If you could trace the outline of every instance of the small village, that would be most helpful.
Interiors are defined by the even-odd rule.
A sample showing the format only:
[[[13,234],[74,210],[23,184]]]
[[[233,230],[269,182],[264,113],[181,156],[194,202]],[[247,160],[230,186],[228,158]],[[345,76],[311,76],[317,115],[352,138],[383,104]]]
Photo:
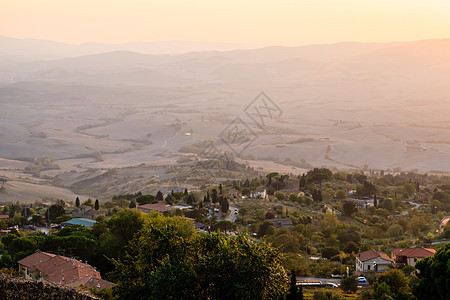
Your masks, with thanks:
[[[379,276],[392,270],[399,270],[410,280],[415,280],[417,262],[435,254],[438,248],[448,242],[450,235],[447,212],[449,207],[448,177],[407,173],[396,174],[332,172],[326,169],[315,169],[301,175],[271,173],[242,181],[229,181],[214,185],[206,185],[202,189],[189,191],[180,187],[164,193],[160,191],[155,195],[138,193],[114,196],[112,200],[100,203],[89,198],[83,204],[78,200],[59,200],[26,204],[12,203],[2,205],[0,218],[2,250],[0,264],[3,270],[30,279],[43,280],[87,291],[113,290],[115,284],[111,262],[97,259],[105,255],[120,256],[121,246],[115,245],[121,230],[114,222],[128,226],[132,219],[147,215],[151,216],[180,217],[190,224],[195,231],[206,234],[217,232],[232,236],[244,235],[258,243],[267,243],[279,251],[283,268],[294,272],[296,285],[302,287],[305,295],[317,295],[330,289],[331,293],[342,295],[370,290]],[[127,244],[133,235],[131,231],[120,243]],[[348,278],[356,278],[353,286],[344,282]]]

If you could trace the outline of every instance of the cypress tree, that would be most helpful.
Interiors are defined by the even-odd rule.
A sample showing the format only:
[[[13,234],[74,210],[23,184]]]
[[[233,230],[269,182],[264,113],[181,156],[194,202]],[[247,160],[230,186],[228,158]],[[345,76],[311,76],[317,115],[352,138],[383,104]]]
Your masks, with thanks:
[[[294,270],[291,271],[290,283],[289,294],[287,298],[287,299],[291,300],[295,300],[299,299],[299,297],[298,293],[296,275]]]

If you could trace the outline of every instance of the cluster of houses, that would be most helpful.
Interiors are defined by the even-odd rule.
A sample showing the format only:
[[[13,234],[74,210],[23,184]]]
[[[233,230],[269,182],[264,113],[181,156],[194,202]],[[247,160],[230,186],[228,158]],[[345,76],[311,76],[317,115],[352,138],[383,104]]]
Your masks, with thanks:
[[[73,209],[72,212],[72,217],[75,218],[84,218],[94,220],[98,218],[100,216],[106,216],[106,213],[103,211],[99,211],[94,209],[93,210],[91,206],[85,205],[81,205],[78,207]]]
[[[356,256],[355,268],[358,275],[364,274],[370,272],[383,272],[388,270],[393,267],[413,266],[414,267],[417,261],[426,257],[433,256],[437,252],[433,249],[425,248],[396,248],[391,250],[391,257],[382,252],[379,252],[373,249],[358,253]]]
[[[19,271],[26,279],[35,279],[43,280],[64,285],[69,287],[86,289],[95,288],[100,290],[108,287],[112,287],[114,284],[101,278],[100,272],[90,265],[81,261],[71,258],[44,252],[38,251],[18,261]]]

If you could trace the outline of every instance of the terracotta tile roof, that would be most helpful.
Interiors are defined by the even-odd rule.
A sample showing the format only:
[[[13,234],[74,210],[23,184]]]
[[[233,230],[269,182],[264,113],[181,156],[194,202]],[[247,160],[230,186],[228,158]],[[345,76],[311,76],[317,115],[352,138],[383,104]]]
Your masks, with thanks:
[[[396,256],[402,256],[418,258],[422,258],[430,256],[433,256],[436,252],[436,250],[427,248],[394,248],[396,249],[392,249],[392,254]]]
[[[100,289],[109,288],[114,286],[115,284],[106,280],[97,278],[82,278],[82,279],[66,284],[69,287],[77,287],[83,285],[84,288],[89,289],[93,288]]]
[[[88,205],[80,205],[79,209],[92,209],[92,207]]]
[[[18,264],[22,265],[29,268],[32,273],[36,269],[36,265],[37,265],[50,259],[56,256],[56,255],[44,252],[36,252],[18,261]]]
[[[47,271],[48,270],[61,264],[64,262],[64,258],[60,256],[55,255],[54,257],[49,258],[49,259],[36,264],[35,267],[37,269],[42,273],[45,275],[46,275]]]
[[[386,260],[393,262],[393,261],[388,255],[383,252],[378,252],[380,258]]]
[[[149,210],[162,212],[169,211],[173,210],[173,207],[165,203],[154,203],[152,204],[146,204],[139,206],[138,205],[138,209]]]
[[[25,266],[34,268],[34,270],[39,270],[41,276],[48,281],[60,283],[65,285],[78,286],[82,284],[85,285],[90,279],[92,287],[100,288],[109,287],[114,284],[101,279],[101,275],[95,268],[88,264],[75,259],[43,252],[37,252],[19,261],[19,263]]]
[[[263,192],[267,190],[267,187],[265,186],[260,186],[262,187],[258,187],[255,191],[256,192]]]
[[[382,252],[377,252],[376,250],[372,249],[357,254],[357,258],[362,262],[376,258],[379,258],[390,261],[393,261],[388,255]]]

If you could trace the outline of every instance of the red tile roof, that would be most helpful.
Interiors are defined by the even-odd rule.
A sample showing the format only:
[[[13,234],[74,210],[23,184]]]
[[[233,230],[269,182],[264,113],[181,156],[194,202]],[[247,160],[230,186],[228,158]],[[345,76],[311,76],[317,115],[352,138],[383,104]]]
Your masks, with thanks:
[[[152,211],[156,211],[161,212],[170,211],[174,209],[173,207],[165,203],[154,203],[152,204],[146,204],[139,206],[138,205],[138,209],[145,211],[149,211],[148,210]]]
[[[392,254],[396,256],[402,256],[418,258],[422,258],[430,256],[433,256],[436,252],[436,250],[428,248],[394,248],[396,249],[392,249]]]
[[[32,273],[35,269],[36,265],[46,261],[55,256],[54,254],[43,252],[36,252],[18,261],[18,264],[22,265],[29,268]]]
[[[87,289],[95,288],[98,289],[110,288],[114,286],[114,284],[110,282],[103,279],[95,278],[85,278],[67,285],[69,286],[76,287],[82,285]]]
[[[357,258],[362,262],[376,258],[379,258],[390,261],[393,261],[388,255],[382,252],[377,252],[376,250],[372,249],[357,254]]]
[[[72,258],[43,252],[37,252],[19,261],[19,263],[34,270],[39,270],[42,277],[47,280],[53,282],[61,283],[65,285],[69,285],[74,287],[82,284],[85,285],[90,280],[96,288],[100,285],[100,289],[114,285],[106,280],[102,280],[99,272],[92,266]]]

